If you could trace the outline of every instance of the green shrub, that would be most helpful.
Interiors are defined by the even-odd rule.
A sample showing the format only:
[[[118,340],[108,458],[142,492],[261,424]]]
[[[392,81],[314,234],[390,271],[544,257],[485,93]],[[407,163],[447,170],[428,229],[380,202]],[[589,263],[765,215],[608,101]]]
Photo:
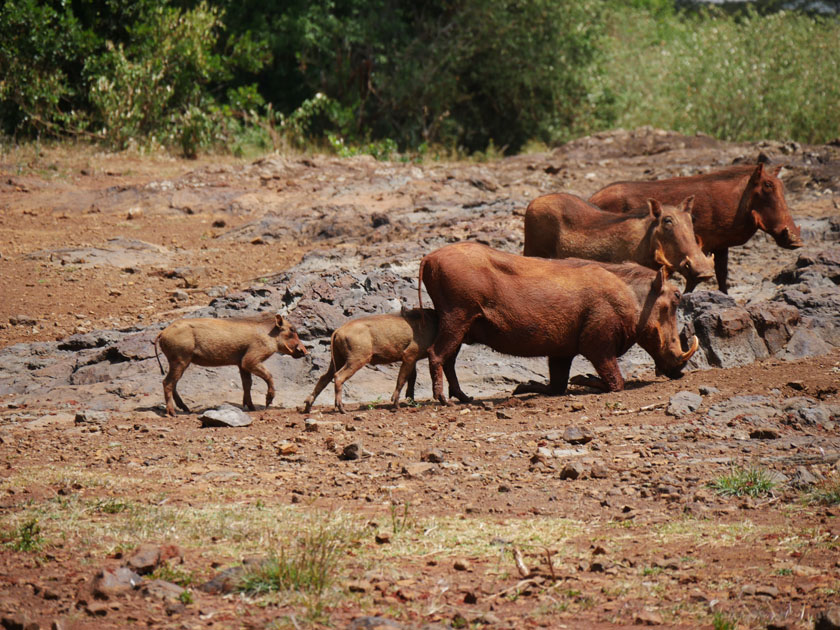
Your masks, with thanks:
[[[840,21],[836,18],[821,18],[793,12],[779,12],[760,16],[752,7],[735,16],[708,9],[688,14],[636,10],[615,2],[608,37],[603,46],[609,57],[603,82],[617,100],[617,124],[630,128],[646,124],[691,134],[701,132],[726,140],[791,139],[803,142],[826,142],[840,135],[840,115],[836,106],[840,95],[840,84],[834,79],[840,72]]]
[[[744,496],[759,497],[770,493],[776,484],[765,470],[756,467],[746,468],[734,467],[729,474],[723,475],[708,484],[719,493],[725,496]]]

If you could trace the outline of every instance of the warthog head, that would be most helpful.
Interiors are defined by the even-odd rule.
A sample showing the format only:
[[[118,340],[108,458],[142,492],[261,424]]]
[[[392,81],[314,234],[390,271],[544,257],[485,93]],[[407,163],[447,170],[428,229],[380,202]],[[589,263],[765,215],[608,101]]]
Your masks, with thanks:
[[[800,248],[803,244],[800,228],[794,223],[785,199],[783,182],[777,177],[782,167],[778,166],[771,172],[765,169],[763,163],[759,163],[751,176],[742,196],[741,205],[748,209],[757,227],[770,235],[780,247],[791,249]]]
[[[654,359],[657,371],[666,375],[670,378],[679,378],[682,369],[700,345],[695,335],[687,352],[682,349],[678,328],[676,313],[681,297],[680,291],[673,283],[669,282],[667,269],[663,266],[659,271],[643,306],[638,328],[637,341]]]
[[[697,283],[714,277],[714,268],[712,260],[703,253],[700,243],[694,232],[692,214],[695,196],[689,196],[678,206],[664,206],[654,199],[647,199],[648,205],[653,222],[652,229],[652,242],[656,249],[655,258],[658,263],[666,267],[669,271],[677,271],[689,281]]]

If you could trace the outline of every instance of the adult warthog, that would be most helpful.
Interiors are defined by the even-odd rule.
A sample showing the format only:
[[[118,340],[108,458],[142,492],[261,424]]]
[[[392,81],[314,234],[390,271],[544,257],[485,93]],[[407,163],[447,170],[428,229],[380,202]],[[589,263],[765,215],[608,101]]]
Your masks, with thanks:
[[[760,163],[756,165],[736,166],[711,173],[653,181],[627,181],[610,184],[590,197],[589,201],[602,209],[619,213],[631,211],[651,197],[663,203],[675,204],[691,195],[695,197],[693,212],[695,233],[700,240],[703,250],[714,254],[714,266],[719,290],[727,293],[727,278],[728,248],[744,244],[760,229],[771,235],[779,247],[790,249],[803,246],[799,227],[795,225],[784,197],[784,185],[778,177],[781,165],[770,172]],[[696,282],[689,281],[685,291],[690,291],[696,286]]]
[[[689,351],[683,351],[679,339],[676,310],[680,297],[679,290],[669,282],[665,268],[656,271],[631,263],[610,266],[624,270],[623,279],[598,263],[573,259],[555,260],[526,257],[499,251],[476,243],[464,242],[446,246],[425,256],[420,263],[420,279],[425,285],[438,313],[438,333],[428,353],[434,398],[446,405],[443,393],[443,373],[449,382],[449,394],[464,402],[471,400],[460,388],[455,370],[455,360],[462,343],[482,343],[501,353],[519,356],[548,356],[550,380],[548,384],[519,385],[515,393],[530,392],[557,395],[565,393],[572,361],[578,353],[591,361],[600,377],[602,389],[613,391],[623,390],[624,382],[616,359],[638,342],[653,358],[658,370],[675,378],[697,348],[696,336]]]
[[[678,206],[664,205],[653,199],[647,199],[645,207],[626,214],[608,212],[574,195],[563,193],[543,195],[533,200],[526,210],[524,224],[525,228],[524,255],[548,258],[565,258],[574,257],[605,262],[633,262],[655,269],[664,265],[670,272],[678,271],[690,282],[696,283],[714,277],[713,263],[702,251],[696,239],[692,223],[693,197],[685,198]]]

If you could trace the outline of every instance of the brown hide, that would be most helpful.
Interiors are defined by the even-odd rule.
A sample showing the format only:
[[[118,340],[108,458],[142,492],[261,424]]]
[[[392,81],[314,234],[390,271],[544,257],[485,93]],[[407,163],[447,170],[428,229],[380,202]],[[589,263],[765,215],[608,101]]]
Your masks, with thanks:
[[[225,319],[201,318],[178,320],[162,331],[154,341],[156,356],[158,345],[169,361],[169,370],[163,382],[164,392],[168,415],[175,416],[175,402],[183,411],[190,411],[177,392],[177,384],[187,367],[192,363],[203,366],[238,365],[243,386],[243,403],[250,411],[255,409],[251,397],[252,375],[257,375],[267,383],[266,407],[270,405],[275,395],[273,380],[263,362],[276,352],[298,358],[308,354],[294,328],[280,315],[269,314],[260,316]]]
[[[367,364],[386,364],[400,361],[402,364],[398,375],[397,384],[391,400],[394,407],[398,407],[400,393],[404,384],[408,381],[407,398],[413,399],[416,377],[416,361],[426,358],[428,349],[437,334],[437,315],[433,309],[412,309],[396,314],[387,314],[367,316],[350,321],[334,331],[331,337],[331,363],[326,373],[320,377],[312,393],[305,401],[303,412],[308,413],[318,395],[334,378],[335,390],[335,408],[340,412],[345,412],[341,394],[343,384],[356,372]]]
[[[610,212],[628,212],[648,198],[654,198],[663,203],[675,204],[689,195],[694,195],[694,230],[705,252],[713,252],[715,256],[715,270],[719,288],[726,293],[728,248],[746,243],[759,228],[771,235],[779,246],[790,249],[802,247],[800,229],[794,223],[784,197],[784,185],[777,176],[780,166],[770,173],[761,162],[756,166],[735,166],[712,173],[654,181],[619,182],[611,184],[592,195],[588,201]],[[689,283],[687,290],[691,290],[695,284]]]
[[[573,357],[580,354],[592,361],[607,390],[623,389],[623,381],[616,359],[638,341],[653,358],[660,369],[672,374],[682,367],[697,347],[685,354],[680,347],[676,321],[676,308],[680,293],[666,278],[664,269],[658,272],[633,264],[637,279],[634,288],[597,263],[524,257],[495,250],[480,244],[467,242],[446,246],[425,256],[420,264],[420,274],[438,314],[438,334],[428,354],[435,398],[444,403],[442,377],[446,373],[450,395],[466,401],[470,399],[460,389],[454,367],[455,358],[462,343],[482,343],[499,352],[520,356],[549,356],[550,385],[517,390],[556,394],[564,394]]]
[[[604,262],[616,262],[631,261],[655,269],[664,264],[671,271],[679,271],[689,281],[698,282],[713,277],[713,263],[702,251],[695,238],[691,214],[693,198],[684,199],[678,207],[662,204],[649,198],[643,208],[623,215],[605,211],[575,195],[559,193],[539,197],[531,202],[526,210],[524,222],[525,232],[524,255],[551,258],[575,257]]]

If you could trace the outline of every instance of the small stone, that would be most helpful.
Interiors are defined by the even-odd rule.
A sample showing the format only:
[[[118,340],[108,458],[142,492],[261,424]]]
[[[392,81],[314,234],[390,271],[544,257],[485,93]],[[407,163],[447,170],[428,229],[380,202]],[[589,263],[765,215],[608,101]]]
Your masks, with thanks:
[[[787,383],[787,386],[795,390],[800,391],[804,391],[806,388],[805,384],[801,381],[791,381]]]
[[[363,448],[362,444],[358,442],[355,442],[345,446],[338,458],[347,461],[359,460],[364,457],[370,457],[371,453]]]
[[[40,628],[38,623],[29,619],[28,615],[24,613],[5,615],[0,618],[0,625],[6,630],[39,630]]]
[[[820,480],[806,469],[805,467],[799,466],[797,469],[790,482],[790,485],[799,489],[805,489],[817,484]]]
[[[177,289],[171,292],[171,298],[178,302],[184,302],[189,300],[189,294],[185,291],[181,289]]]
[[[315,420],[311,418],[306,418],[304,421],[304,427],[306,432],[319,432],[319,423]]]
[[[347,588],[349,592],[362,593],[366,593],[372,590],[372,586],[371,583],[365,580],[359,580],[347,583]]]
[[[39,323],[37,319],[28,315],[23,314],[19,314],[9,318],[9,323],[14,326],[33,326]]]
[[[413,463],[405,464],[402,469],[402,474],[407,477],[414,478],[435,473],[437,466],[434,464],[426,462],[421,462],[419,463]]]
[[[592,433],[586,428],[582,428],[575,426],[571,426],[566,428],[563,434],[563,439],[571,444],[585,444],[592,440]]]
[[[512,416],[508,413],[502,410],[498,410],[497,409],[496,414],[497,419],[504,420],[508,420],[512,419]]]
[[[454,570],[459,571],[470,571],[470,563],[465,559],[457,559],[453,564]]]
[[[704,396],[720,393],[720,390],[716,387],[708,385],[701,385],[698,389],[699,393]]]
[[[571,480],[578,479],[582,475],[583,471],[583,467],[579,464],[574,462],[565,464],[559,475],[560,479],[564,480],[571,479]]]
[[[442,452],[438,449],[432,449],[422,455],[421,460],[425,462],[436,463],[440,463],[444,462],[444,456]]]
[[[662,625],[664,621],[661,615],[654,611],[641,610],[635,617],[634,623],[638,625],[646,625],[650,626],[657,625]]]
[[[286,456],[294,454],[298,452],[298,446],[294,443],[287,441],[285,441],[277,446],[277,451],[278,455],[282,456]]]
[[[138,207],[133,207],[128,210],[126,217],[129,220],[133,220],[139,218],[143,216],[143,210]]]
[[[159,565],[161,556],[159,547],[155,545],[144,544],[140,546],[130,558],[126,562],[127,566],[142,575],[150,573]]]
[[[76,412],[74,420],[76,424],[85,424],[104,425],[108,423],[110,416],[107,412],[88,410]]]
[[[133,590],[142,581],[142,577],[134,571],[126,567],[121,567],[117,568],[106,568],[101,570],[94,578],[91,585],[91,593],[96,598],[107,600],[116,595]]]
[[[585,409],[585,405],[583,403],[579,402],[572,402],[571,405],[571,410],[574,411],[580,411]]]
[[[681,391],[670,397],[668,406],[666,410],[666,414],[675,417],[680,418],[696,411],[702,405],[702,397],[694,392],[686,391]]]
[[[380,545],[385,544],[389,544],[391,541],[391,535],[386,532],[382,532],[375,535],[375,542]]]
[[[87,605],[85,610],[88,614],[92,616],[106,616],[109,610],[107,604],[98,602],[94,602]]]
[[[757,427],[749,432],[749,437],[752,439],[764,440],[779,439],[779,432],[775,428],[767,426]]]
[[[211,427],[242,427],[250,425],[252,421],[251,417],[240,409],[229,404],[224,404],[216,408],[208,410],[201,414],[199,418],[202,428]]]
[[[178,601],[185,590],[183,587],[167,581],[156,579],[145,584],[142,589],[142,594],[146,596],[153,597],[160,599],[172,601]]]
[[[820,612],[815,621],[814,630],[840,630],[840,607],[834,607]]]
[[[365,616],[353,619],[348,627],[348,630],[402,630],[406,627],[393,620],[376,616]]]

